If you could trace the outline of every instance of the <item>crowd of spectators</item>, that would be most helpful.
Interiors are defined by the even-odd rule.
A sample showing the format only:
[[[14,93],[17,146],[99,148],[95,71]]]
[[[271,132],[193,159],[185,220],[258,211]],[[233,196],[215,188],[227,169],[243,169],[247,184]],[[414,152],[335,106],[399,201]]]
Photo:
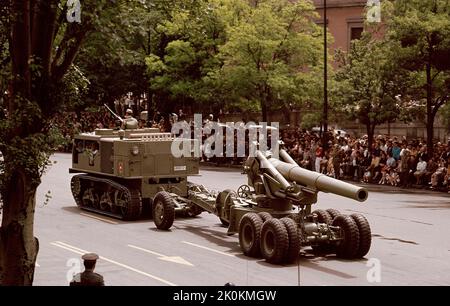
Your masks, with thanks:
[[[115,126],[115,122],[112,117],[105,112],[83,112],[77,115],[77,113],[73,112],[65,112],[59,114],[52,119],[52,125],[57,128],[58,128],[65,140],[65,141],[57,150],[65,152],[70,152],[72,148],[72,142],[74,135],[84,132],[91,132],[98,128],[112,128]]]
[[[450,192],[450,143],[434,143],[434,152],[432,156],[428,156],[426,142],[422,140],[408,140],[404,138],[390,137],[383,135],[379,135],[374,139],[370,148],[367,136],[359,138],[332,132],[329,136],[329,140],[325,148],[316,134],[305,131],[292,129],[281,132],[281,136],[290,154],[297,162],[301,166],[309,170],[317,171],[338,179],[352,180],[358,182],[397,186],[407,188],[411,186],[434,189],[442,189]]]
[[[422,140],[406,140],[406,138],[390,137],[381,134],[374,138],[370,148],[367,136],[357,138],[348,134],[343,135],[332,130],[328,134],[328,141],[324,147],[318,134],[310,131],[290,128],[280,130],[280,136],[288,152],[301,167],[339,179],[351,180],[358,182],[405,187],[417,187],[444,190],[450,192],[450,143],[434,143],[433,156],[428,156],[426,142]],[[65,113],[54,118],[54,124],[58,126],[66,139],[66,145],[62,146],[59,150],[70,152],[73,135],[82,132],[91,132],[98,128],[114,128],[118,126],[115,118],[106,111],[80,113],[79,117],[76,113]],[[241,157],[217,157],[209,159],[205,155],[202,161],[210,161],[220,164],[230,163],[240,164],[246,159]],[[153,127],[159,128],[163,132],[170,131],[170,118],[161,117],[153,123]],[[139,120],[140,127],[145,127],[146,121]],[[248,153],[248,142],[245,147]]]

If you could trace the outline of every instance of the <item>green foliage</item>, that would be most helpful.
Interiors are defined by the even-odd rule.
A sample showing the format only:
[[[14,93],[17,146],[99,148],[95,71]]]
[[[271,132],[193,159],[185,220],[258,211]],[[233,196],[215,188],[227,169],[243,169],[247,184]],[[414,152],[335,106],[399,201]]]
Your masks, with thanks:
[[[350,118],[355,119],[359,119],[360,123],[366,125],[369,136],[373,135],[374,127],[385,122],[396,120],[401,107],[395,97],[402,91],[405,86],[403,76],[397,69],[396,65],[391,59],[395,51],[389,42],[377,39],[373,39],[370,33],[366,32],[360,40],[353,41],[350,51],[343,66],[336,74],[335,78],[336,82],[332,92],[334,101],[337,107]]]
[[[82,2],[82,24],[66,23],[66,1],[52,1],[36,1],[36,6],[32,8],[45,10],[45,18],[35,20],[34,26],[39,26],[43,29],[50,27],[56,32],[39,33],[38,43],[31,43],[34,33],[31,28],[24,28],[27,33],[21,33],[20,38],[29,37],[31,49],[29,53],[22,49],[17,49],[13,59],[9,51],[9,42],[13,42],[20,37],[11,37],[11,28],[19,18],[32,18],[29,16],[23,17],[24,11],[15,11],[7,5],[1,6],[0,15],[0,63],[1,67],[0,80],[0,89],[3,95],[6,83],[12,85],[14,95],[8,98],[10,103],[3,106],[8,108],[6,116],[0,122],[0,150],[5,158],[0,161],[0,188],[6,188],[16,170],[21,169],[32,182],[31,190],[39,185],[41,175],[49,164],[48,157],[64,140],[59,130],[51,125],[51,120],[55,113],[62,108],[82,103],[89,84],[88,80],[80,69],[72,63],[81,43],[86,35],[102,24],[102,14],[107,10],[113,10],[115,3],[107,0]],[[20,75],[15,80],[11,68],[14,62],[20,62],[22,67],[20,72],[30,76]],[[3,194],[9,190],[1,189]]]
[[[105,8],[94,32],[89,35],[80,51],[75,63],[90,82],[89,91],[84,106],[89,106],[97,104],[110,103],[115,99],[129,92],[142,93],[147,91],[148,83],[146,76],[145,56],[149,54],[151,49],[156,47],[156,40],[153,36],[157,21],[160,17],[155,15],[154,4],[159,1],[137,1],[121,0]]]
[[[198,109],[207,106],[211,109],[219,107],[224,104],[218,83],[209,74],[220,66],[221,62],[216,58],[219,46],[223,44],[225,39],[225,26],[222,17],[219,13],[222,7],[221,1],[211,0],[202,0],[200,1],[171,1],[165,6],[156,8],[165,12],[166,19],[159,23],[155,30],[159,41],[158,46],[147,58],[147,73],[151,88],[155,94],[159,109],[165,111],[173,111],[177,104],[181,106],[187,106]]]
[[[417,119],[426,122],[428,138],[433,138],[433,122],[439,109],[449,101],[450,78],[450,2],[445,0],[420,1],[416,0],[398,0],[396,1],[384,1],[382,14],[386,32],[383,39],[374,40],[369,37],[382,37],[383,29],[378,25],[366,25],[368,30],[362,40],[355,42],[342,70],[336,76],[337,84],[336,95],[343,110],[351,116],[359,119],[361,123],[366,124],[369,132],[377,125],[387,121],[400,120],[405,122]],[[432,145],[430,140],[428,150],[432,154]]]
[[[86,97],[88,93],[90,82],[82,71],[75,65],[71,65],[68,71],[63,78],[62,82],[62,88],[55,94],[58,94],[63,102],[61,108],[80,108],[84,106],[86,102]]]
[[[309,1],[299,1],[294,4],[289,1],[258,1],[257,5],[244,0],[203,0],[197,1],[172,2],[170,7],[166,8],[168,18],[155,27],[160,39],[159,47],[146,58],[147,70],[152,90],[157,94],[160,106],[189,105],[196,109],[217,110],[221,108],[230,110],[263,109],[266,105],[271,109],[283,108],[288,109],[308,103],[320,101],[321,93],[317,85],[321,77],[322,51],[321,31],[311,19],[317,17],[314,8]]]
[[[418,114],[419,119],[423,119],[427,124],[428,129],[432,132],[434,119],[440,107],[448,103],[450,86],[450,2],[445,0],[421,1],[415,0],[411,1],[399,0],[391,4],[391,17],[388,23],[387,37],[394,45],[396,51],[391,60],[399,62],[399,69],[405,70],[410,84],[404,94],[403,100],[416,105],[412,110]]]
[[[258,100],[263,108],[273,109],[300,104],[309,98],[317,98],[317,93],[311,94],[312,86],[297,86],[303,84],[313,84],[312,79],[318,76],[315,72],[319,70],[322,58],[322,41],[320,28],[311,19],[317,16],[313,7],[309,1],[298,1],[294,3],[287,1],[259,1],[255,6],[247,2],[246,7],[243,3],[235,14],[238,18],[232,19],[233,23],[227,27],[227,42],[221,47],[220,57],[224,64],[215,76],[231,94],[231,99],[239,100],[241,96],[251,100]],[[310,95],[301,90],[306,88]]]
[[[312,113],[305,114],[302,118],[301,125],[302,130],[303,129],[310,129],[315,126],[316,126],[318,122],[321,122],[322,115],[320,113],[316,112]]]
[[[3,101],[4,97],[3,96],[8,87],[8,83],[10,78],[10,63],[8,34],[9,22],[9,15],[8,6],[1,5],[0,8],[0,108],[3,108]]]
[[[65,139],[58,128],[51,126],[48,122],[42,125],[49,128],[36,132],[9,137],[2,136],[0,140],[0,147],[2,152],[5,152],[4,159],[0,160],[0,190],[8,185],[4,183],[9,180],[13,169],[24,169],[31,179],[33,184],[37,187],[40,183],[40,178],[50,164],[49,158],[56,148],[64,143]],[[49,120],[44,118],[38,105],[27,100],[23,99],[16,99],[16,101],[20,101],[18,109],[12,113],[8,113],[8,120],[0,120],[0,131],[4,131],[17,129],[17,125],[24,126],[29,126],[40,120],[44,121]]]

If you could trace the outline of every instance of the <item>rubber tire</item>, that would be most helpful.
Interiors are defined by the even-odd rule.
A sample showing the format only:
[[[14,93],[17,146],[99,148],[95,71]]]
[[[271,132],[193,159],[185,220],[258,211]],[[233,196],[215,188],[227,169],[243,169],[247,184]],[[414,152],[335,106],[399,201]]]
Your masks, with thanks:
[[[326,210],[331,217],[331,221],[333,221],[337,216],[341,215],[341,214],[338,210],[334,209],[328,209]]]
[[[288,232],[283,222],[276,218],[272,218],[264,223],[261,230],[261,253],[263,258],[268,262],[274,264],[278,264],[282,263],[286,256],[289,245],[289,239]],[[269,245],[272,244],[272,247]]]
[[[300,230],[301,230],[298,226],[295,221],[290,218],[285,217],[280,219],[280,220],[284,225],[288,233],[289,244],[288,245],[287,251],[285,257],[285,262],[287,263],[291,263],[297,260],[300,252],[301,243],[300,238]]]
[[[356,254],[356,258],[362,258],[369,252],[371,245],[371,231],[369,223],[365,217],[363,215],[359,214],[352,214],[351,216],[353,220],[354,220],[358,227],[360,237],[359,244],[358,252]]]
[[[312,212],[312,213],[317,215],[318,216],[317,221],[320,223],[324,223],[328,225],[331,225],[333,220],[329,212],[324,210],[319,209]]]
[[[333,221],[333,226],[339,226],[343,234],[343,238],[340,242],[336,247],[336,256],[342,258],[347,259],[351,259],[355,258],[358,252],[359,248],[359,243],[360,237],[358,227],[356,223],[353,218],[347,215],[341,215],[336,217]]]
[[[224,194],[227,194],[224,200],[226,200],[230,194],[235,194],[237,193],[233,190],[232,189],[228,189],[221,191],[218,195],[216,199],[216,205],[220,203],[221,204],[224,206],[220,205],[220,209],[218,212],[219,219],[224,227],[229,227],[229,221],[221,217],[222,209],[225,209],[225,203],[221,203],[221,200]]]
[[[263,223],[262,219],[258,214],[254,213],[246,213],[240,221],[239,226],[239,243],[242,251],[246,256],[253,257],[260,257],[260,240],[261,230]],[[249,234],[251,238],[249,242],[246,238]]]
[[[259,212],[258,214],[261,218],[263,222],[263,223],[268,220],[274,217],[269,213],[267,212]]]
[[[173,199],[171,195],[164,191],[159,191],[155,196],[153,200],[152,207],[152,213],[154,222],[157,228],[163,230],[168,230],[173,224],[175,217],[175,204]],[[163,207],[163,214],[161,219],[157,219],[155,211],[156,207],[160,202]]]

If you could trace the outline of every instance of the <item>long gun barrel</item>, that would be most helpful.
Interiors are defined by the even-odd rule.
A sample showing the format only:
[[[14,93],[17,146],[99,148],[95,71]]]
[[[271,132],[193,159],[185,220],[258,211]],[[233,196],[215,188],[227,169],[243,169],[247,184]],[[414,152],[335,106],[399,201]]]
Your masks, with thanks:
[[[332,193],[353,199],[362,202],[366,200],[368,196],[368,192],[365,188],[353,185],[327,176],[319,173],[307,170],[291,163],[287,163],[271,157],[268,161],[283,177],[289,181],[294,181],[300,184],[315,188],[320,191]]]

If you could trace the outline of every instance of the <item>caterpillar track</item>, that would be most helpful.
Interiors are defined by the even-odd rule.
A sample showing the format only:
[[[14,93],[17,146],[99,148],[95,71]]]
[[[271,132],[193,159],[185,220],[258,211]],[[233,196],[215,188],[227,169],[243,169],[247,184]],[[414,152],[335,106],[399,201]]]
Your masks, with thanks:
[[[81,174],[73,176],[71,180],[71,188],[72,194],[76,202],[77,206],[84,210],[90,211],[116,218],[126,220],[136,220],[141,216],[142,210],[142,202],[139,190],[136,188],[129,188],[117,182],[110,179]]]

